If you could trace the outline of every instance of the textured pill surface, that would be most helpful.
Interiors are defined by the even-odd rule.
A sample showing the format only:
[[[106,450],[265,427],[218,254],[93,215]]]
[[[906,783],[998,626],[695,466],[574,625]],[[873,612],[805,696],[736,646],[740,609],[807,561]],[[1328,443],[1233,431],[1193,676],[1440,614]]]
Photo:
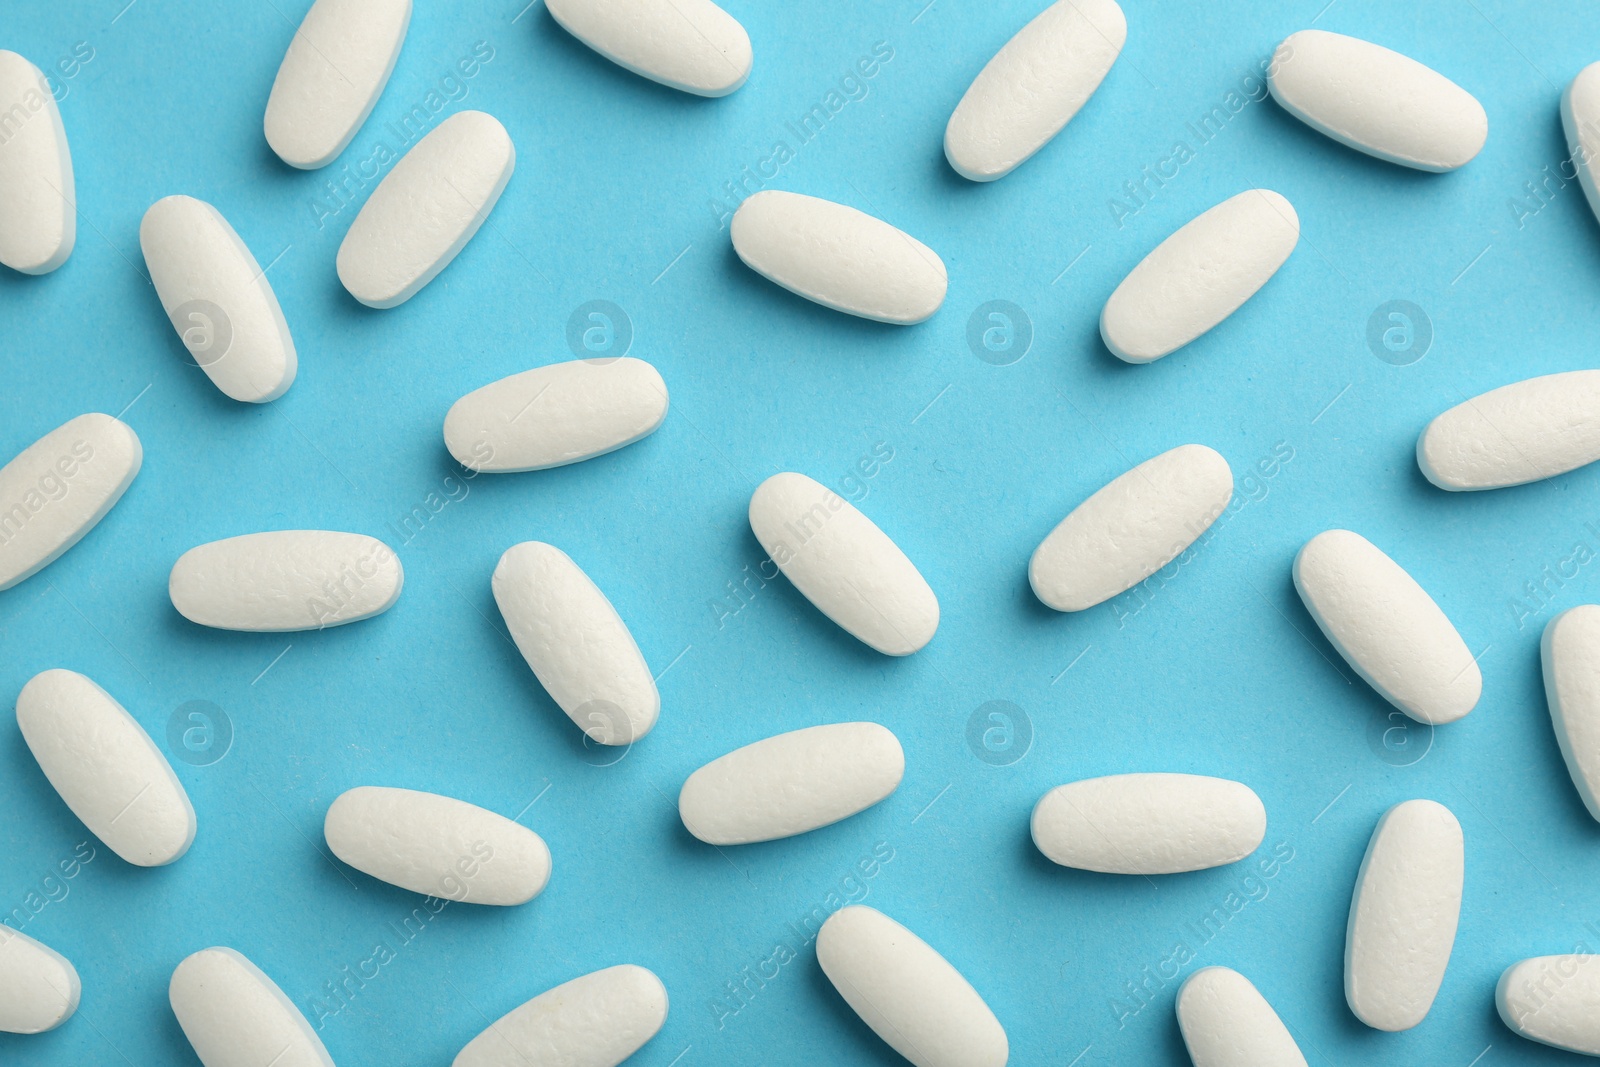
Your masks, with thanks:
[[[1418,438],[1417,458],[1420,469],[1432,484],[1450,491],[1481,490],[1518,485],[1562,474],[1600,459],[1600,370],[1581,370],[1536,377],[1497,388],[1457,405],[1433,419]]]
[[[1545,628],[1540,646],[1546,697],[1554,731],[1573,782],[1592,817],[1600,822],[1600,605],[1581,605],[1557,615]]]
[[[1583,1055],[1600,1056],[1600,956],[1589,954],[1566,954],[1525,959],[1504,970],[1496,989],[1496,1006],[1505,1025],[1524,1038]]]
[[[49,947],[7,926],[0,925],[0,1033],[39,1034],[61,1025],[77,1010],[81,992],[80,979],[73,965],[64,957]]]
[[[1307,1061],[1273,1008],[1245,976],[1226,967],[1210,966],[1194,972],[1181,986],[1175,1003],[1180,1029],[1194,1067],[1307,1067]]]
[[[61,266],[72,253],[75,241],[75,195],[73,169],[67,139],[54,94],[44,74],[20,54],[0,49],[0,114],[5,120],[0,129],[0,264],[26,274],[45,274]]]
[[[180,1025],[203,1067],[333,1067],[333,1062],[310,1024],[278,986],[243,955],[230,948],[212,947],[187,956],[176,968],[169,983],[169,1002]]]
[[[666,1021],[669,997],[662,983],[653,972],[637,965],[620,965],[589,973],[546,991],[503,1016],[466,1045],[453,1061],[453,1067],[616,1067],[653,1038]]]
[[[740,23],[710,0],[546,0],[552,17],[575,37],[616,64],[653,81],[702,97],[721,97],[736,91],[748,78],[752,65],[752,49],[748,35]]]
[[[1565,138],[1570,151],[1569,159],[1576,172],[1592,212],[1600,219],[1600,184],[1596,180],[1595,168],[1600,165],[1600,61],[1586,67],[1576,76],[1563,93],[1560,108]]]

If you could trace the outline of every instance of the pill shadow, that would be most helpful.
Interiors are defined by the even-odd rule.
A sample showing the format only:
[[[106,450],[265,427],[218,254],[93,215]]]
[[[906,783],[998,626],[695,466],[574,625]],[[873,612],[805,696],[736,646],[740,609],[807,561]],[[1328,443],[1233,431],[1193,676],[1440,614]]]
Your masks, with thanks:
[[[1312,128],[1269,98],[1270,106],[1258,109],[1271,128],[1270,138],[1297,158],[1315,157],[1315,165],[1341,169],[1337,171],[1324,171],[1323,176],[1342,182],[1357,181],[1375,186],[1403,183],[1411,187],[1410,191],[1425,190],[1430,182],[1451,180],[1455,172],[1434,173],[1383,160],[1348,146]]]
[[[71,811],[45,775],[19,730],[7,729],[5,741],[0,742],[0,774],[25,794],[31,803],[26,818],[36,831],[32,837],[63,842],[59,847],[62,856],[71,855],[73,844],[84,839],[90,840],[98,852],[109,852]]]
[[[848,1055],[839,1058],[844,1062],[885,1067],[903,1067],[907,1061],[898,1054],[861,1019],[845,1000],[822,969],[815,955],[814,939],[802,965],[808,990],[826,1018],[821,1024],[837,1035],[839,1041],[850,1043]]]
[[[1538,738],[1535,742],[1542,767],[1547,768],[1547,778],[1556,783],[1554,789],[1562,795],[1561,805],[1569,815],[1573,831],[1592,841],[1600,842],[1600,825],[1590,813],[1575,785],[1556,736],[1553,720],[1550,716],[1544,683],[1542,648],[1536,645],[1531,654],[1526,657],[1522,670],[1527,683],[1540,697],[1530,709],[1531,728]]]
[[[252,409],[266,406],[235,401],[224,394],[197,363],[182,341],[153,289],[149,288],[145,294],[130,301],[138,310],[134,312],[139,321],[129,325],[130,334],[137,337],[161,338],[160,345],[180,369],[185,388],[207,409],[207,414],[222,414],[231,417],[250,414]]]

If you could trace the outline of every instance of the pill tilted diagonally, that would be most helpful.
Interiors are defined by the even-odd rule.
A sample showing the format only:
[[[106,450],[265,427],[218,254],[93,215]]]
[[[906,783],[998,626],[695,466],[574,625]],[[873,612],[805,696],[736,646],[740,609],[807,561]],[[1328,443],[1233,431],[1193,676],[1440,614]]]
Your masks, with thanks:
[[[1578,1054],[1600,1057],[1600,954],[1567,954],[1527,958],[1506,968],[1497,984],[1495,997],[1497,1010],[1506,1026],[1524,1038]]]
[[[547,7],[557,23],[596,52],[624,68],[666,86],[703,97],[722,97],[742,87],[750,73],[753,59],[750,39],[740,23],[710,0],[547,0]]]
[[[1424,475],[1437,487],[1453,491],[1484,490],[1518,485],[1560,475],[1600,459],[1600,370],[1580,370],[1542,376],[1511,383],[1469,399],[1434,418],[1419,436],[1416,448],[1417,461]]]
[[[18,53],[0,49],[0,114],[6,117],[0,136],[0,263],[22,273],[38,275],[54,271],[66,261],[75,247],[76,207],[73,167],[67,138],[53,91],[45,74]]]
[[[1031,834],[1038,849],[1055,863],[1080,869],[1116,874],[1170,874],[1210,868],[1236,862],[1253,852],[1265,837],[1266,813],[1260,798],[1249,787],[1234,781],[1191,774],[1131,773],[1082,780],[1053,788],[1036,803],[1031,819]]]
[[[1569,774],[1591,816],[1600,822],[1600,604],[1574,607],[1553,618],[1542,633],[1541,654],[1546,697],[1554,731]]]
[[[5,925],[0,925],[0,1033],[35,1034],[51,1030],[61,1025],[75,1013],[81,997],[80,977],[72,964],[55,950]]]
[[[317,1033],[277,984],[248,959],[231,948],[213,946],[184,958],[174,971],[169,984],[169,1004],[203,1067],[335,1067]]]
[[[451,1067],[616,1067],[653,1038],[665,1022],[669,1007],[666,989],[658,977],[642,966],[624,964],[592,972],[547,990],[501,1017],[466,1045],[455,1058]]]
[[[1560,111],[1571,164],[1576,173],[1592,212],[1600,219],[1600,185],[1596,179],[1595,168],[1600,165],[1600,63],[1594,63],[1582,69],[1562,94]]]
[[[1278,1015],[1252,983],[1239,972],[1220,966],[1208,966],[1194,972],[1180,987],[1175,1004],[1181,1032],[1194,1067],[1307,1067],[1307,1061]]]

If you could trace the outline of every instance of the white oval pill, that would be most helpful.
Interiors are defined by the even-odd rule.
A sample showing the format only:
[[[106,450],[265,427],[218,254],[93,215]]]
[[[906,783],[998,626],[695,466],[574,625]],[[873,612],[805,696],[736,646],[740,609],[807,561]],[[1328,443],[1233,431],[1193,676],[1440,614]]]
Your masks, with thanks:
[[[241,953],[226,947],[212,947],[187,956],[176,968],[169,983],[169,1001],[180,1025],[203,1067],[334,1067],[332,1060],[312,1027],[281,989]]]
[[[1252,983],[1240,973],[1225,967],[1209,966],[1192,973],[1179,989],[1176,1008],[1180,1029],[1194,1067],[1307,1067],[1307,1062],[1282,1020]]]
[[[748,78],[753,61],[750,39],[740,23],[710,0],[547,0],[547,7],[557,23],[589,47],[624,68],[660,84],[704,97],[721,97],[736,91]]]
[[[789,472],[771,476],[752,493],[748,515],[753,532],[773,562],[812,604],[857,639],[884,654],[902,656],[916,652],[931,640],[939,623],[938,599],[914,565],[883,531],[846,500],[806,475]]]
[[[1164,240],[1129,273],[1105,303],[1100,320],[1101,335],[1110,352],[1127,363],[1149,363],[1187,345],[1225,320],[1266,284],[1293,252],[1299,237],[1299,217],[1284,196],[1265,188],[1242,192],[1200,214]]]
[[[479,111],[462,111],[443,121],[413,146],[377,187],[360,211],[337,251],[336,267],[342,284],[359,302],[374,308],[393,308],[414,296],[456,257],[487,218],[508,183],[514,169],[515,149],[505,128],[494,117]]]
[[[273,151],[286,163],[303,170],[325,166],[343,151],[370,113],[386,85],[401,50],[412,12],[412,0],[316,0],[293,36],[273,83],[264,118],[264,134]]]
[[[1345,961],[1345,992],[1351,1011],[1364,1023],[1379,1030],[1396,1031],[1413,1028],[1427,1015],[1443,979],[1457,929],[1464,876],[1464,844],[1460,824],[1447,808],[1431,800],[1410,800],[1392,807],[1380,820],[1369,843],[1358,874],[1348,922]]]
[[[1600,219],[1600,188],[1593,169],[1600,164],[1600,63],[1594,63],[1581,70],[1563,93],[1560,108],[1565,136],[1570,152],[1570,159],[1593,213]]]
[[[75,1013],[80,1000],[81,984],[75,968],[66,958],[47,946],[7,926],[0,925],[0,1033],[36,1034],[57,1028]]]
[[[1324,135],[1369,155],[1419,170],[1441,172],[1461,167],[1477,155],[1487,138],[1488,120],[1482,105],[1469,93],[1439,73],[1409,57],[1364,40],[1320,30],[1303,30],[1289,36],[1277,47],[1268,76],[1269,92],[1286,111]]]
[[[240,631],[286,632],[325,628],[367,619],[387,611],[399,597],[403,584],[403,570],[396,554],[381,540],[360,534],[309,530],[293,530],[246,534],[200,545],[184,553],[173,566],[169,579],[169,594],[174,606],[183,616],[200,625]]]
[[[452,1067],[558,1067],[616,1067],[654,1037],[664,1023],[668,1012],[668,995],[657,975],[637,965],[619,965],[586,974],[542,993],[500,1018],[465,1046],[455,1058]]]
[[[213,206],[190,196],[163,197],[147,210],[139,228],[141,248],[161,305],[192,358],[224,394],[240,402],[263,403],[279,397],[291,386],[297,371],[297,352],[277,298],[259,264],[237,233]]]
[[[852,904],[837,911],[824,922],[816,938],[818,963],[845,1001],[879,1037],[917,1067],[1003,1067],[1009,1056],[1008,1038],[999,1021],[969,982],[934,949],[893,919],[870,907]]]
[[[492,577],[493,594],[516,645],[551,698],[595,743],[627,746],[647,734],[657,721],[661,700],[649,668],[629,630],[606,596],[568,555],[552,545],[531,541],[512,546],[501,557]]]
[[[1505,1025],[1524,1038],[1564,1050],[1590,1056],[1600,1056],[1600,954],[1570,954],[1527,958],[1505,969],[1496,987],[1496,1006]]]
[[[1432,484],[1450,491],[1481,490],[1518,485],[1560,475],[1600,459],[1600,370],[1581,370],[1536,377],[1497,388],[1455,406],[1433,419],[1419,437],[1416,450],[1419,467]]]
[[[680,792],[679,809],[683,823],[696,838],[715,845],[745,844],[788,837],[835,823],[882,801],[898,787],[904,774],[904,754],[898,739],[885,727],[868,721],[810,727],[774,736],[737,749],[701,767],[688,778]]]
[[[906,325],[923,321],[937,312],[945,297],[948,281],[944,262],[926,245],[882,220],[842,204],[786,191],[765,190],[748,197],[734,214],[729,228],[734,249],[747,266],[785,289],[828,308],[880,322]]]
[[[1465,642],[1432,598],[1406,571],[1365,538],[1346,530],[1328,530],[1312,538],[1299,551],[1293,565],[1293,581],[1308,611],[1329,641],[1365,681],[1399,709],[1417,721],[1437,726],[1454,721],[1472,711],[1482,692],[1482,675]]]
[[[142,464],[142,445],[131,427],[110,416],[92,412],[69,420],[25,449],[0,469],[0,590],[10,588],[47,566],[78,542],[111,510],[134,479]]]
[[[654,433],[669,410],[666,385],[654,367],[642,360],[624,357],[598,360],[582,359],[545,366],[506,377],[465,395],[450,408],[444,423],[444,440],[452,456],[467,469],[483,472],[515,472],[545,469],[582,461],[619,449]]]
[[[1029,581],[1034,592],[1044,604],[1059,611],[1082,611],[1130,589],[1182,554],[1222,513],[1232,498],[1233,480],[1227,461],[1207,445],[1182,445],[1143,462],[1098,490],[1065,517],[1037,547],[1029,562]]]
[[[187,794],[162,753],[135,719],[113,698],[89,678],[70,670],[50,669],[34,676],[22,689],[16,702],[16,718],[23,737],[50,783],[89,830],[127,862],[145,867],[169,864],[187,852],[196,834],[196,817]]]
[[[1125,16],[1115,0],[1059,0],[1040,13],[1002,47],[972,82],[948,121],[943,146],[951,167],[972,181],[993,181],[1006,175],[1037,152],[1066,126],[1100,85],[1123,48],[1127,30]]]
[[[59,268],[69,257],[75,243],[75,194],[73,169],[65,131],[52,89],[42,72],[20,54],[0,49],[0,162],[0,263],[24,274],[44,274]]]
[[[1572,780],[1591,816],[1600,822],[1600,605],[1580,605],[1555,616],[1544,630],[1541,645],[1544,683],[1552,725]]]
[[[1236,862],[1257,849],[1266,833],[1266,813],[1261,800],[1249,787],[1234,781],[1191,774],[1132,773],[1081,780],[1053,788],[1036,803],[1031,820],[1031,834],[1038,849],[1055,863],[1080,869],[1116,874],[1168,874],[1205,869]]]

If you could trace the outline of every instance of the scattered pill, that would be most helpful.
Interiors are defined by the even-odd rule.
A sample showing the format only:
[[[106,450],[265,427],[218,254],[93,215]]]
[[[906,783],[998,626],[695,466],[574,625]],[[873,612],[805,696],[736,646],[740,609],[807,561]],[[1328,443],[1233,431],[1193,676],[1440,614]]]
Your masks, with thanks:
[[[198,625],[240,631],[285,632],[327,628],[367,619],[387,611],[398,600],[403,584],[403,570],[398,556],[382,541],[362,534],[309,530],[293,530],[247,534],[203,544],[184,553],[173,566],[169,580],[169,595],[176,610]]]
[[[1600,822],[1600,605],[1580,605],[1557,615],[1544,629],[1541,646],[1545,690],[1554,731],[1573,782],[1592,817]]]
[[[73,1015],[80,1001],[81,983],[75,968],[66,958],[47,946],[7,926],[0,925],[0,1033],[35,1034],[55,1029]]]
[[[18,272],[36,275],[51,272],[62,265],[74,249],[76,212],[73,168],[66,135],[54,94],[45,75],[20,54],[0,49],[0,115],[6,119],[0,127],[0,263]]]
[[[169,1004],[203,1067],[335,1067],[316,1032],[281,989],[249,960],[231,948],[215,947],[199,951],[185,958],[174,971],[169,986]]]
[[[1282,1020],[1252,983],[1240,973],[1225,967],[1207,966],[1193,973],[1179,988],[1176,1007],[1180,1029],[1194,1067],[1307,1067],[1307,1062]]]
[[[724,97],[742,86],[750,74],[753,59],[750,39],[740,23],[710,0],[547,0],[547,7],[556,22],[591,49],[627,70],[669,87],[703,97]]]
[[[906,325],[929,319],[944,302],[948,281],[944,263],[930,248],[888,223],[850,207],[818,198],[784,191],[764,190],[745,198],[729,224],[734,249],[745,264],[774,283],[806,299],[841,312],[881,322]]]
[[[1600,186],[1596,183],[1595,167],[1600,164],[1600,63],[1594,63],[1581,70],[1563,93],[1560,108],[1565,136],[1570,152],[1570,160],[1593,213],[1600,219]]]
[[[1512,965],[1502,975],[1496,987],[1496,1006],[1505,1025],[1524,1038],[1567,1051],[1590,1056],[1600,1056],[1600,955],[1569,954],[1529,958]]]
[[[337,252],[337,272],[345,288],[361,303],[374,308],[391,308],[407,301],[444,269],[462,250],[489,215],[509,181],[515,165],[515,149],[502,123],[486,113],[468,110],[450,116],[423,137],[398,162],[364,204]]]
[[[1536,377],[1497,388],[1459,404],[1433,419],[1417,440],[1417,461],[1424,475],[1437,487],[1453,491],[1483,490],[1523,484],[1562,474],[1600,459],[1600,370],[1581,370]]]
[[[665,1022],[668,1012],[668,995],[657,975],[637,965],[619,965],[586,974],[542,993],[500,1018],[465,1046],[453,1061],[452,1067],[616,1067],[653,1038]]]
[[[931,640],[939,623],[939,602],[918,570],[891,539],[853,505],[808,476],[784,472],[767,478],[752,494],[748,516],[754,534],[774,563],[812,604],[858,640],[887,655],[902,656],[917,652]]]

